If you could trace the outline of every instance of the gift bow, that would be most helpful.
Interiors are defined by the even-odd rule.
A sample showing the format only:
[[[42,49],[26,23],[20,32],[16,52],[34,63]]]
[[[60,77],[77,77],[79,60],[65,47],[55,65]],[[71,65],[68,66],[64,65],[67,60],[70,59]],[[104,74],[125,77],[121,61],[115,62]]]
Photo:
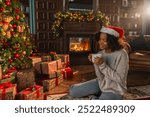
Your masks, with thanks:
[[[39,89],[42,87],[38,85],[34,85],[36,86],[32,86],[24,90],[23,93],[24,97],[23,95],[23,99],[25,99],[24,95],[25,96],[27,94],[33,91],[34,87],[36,91],[37,96],[36,94],[37,98],[41,97],[40,96],[40,92]]]
[[[12,83],[8,82],[0,84],[0,90],[2,90],[2,98],[0,99],[4,100],[5,99],[5,95],[6,89],[12,87],[14,85]]]

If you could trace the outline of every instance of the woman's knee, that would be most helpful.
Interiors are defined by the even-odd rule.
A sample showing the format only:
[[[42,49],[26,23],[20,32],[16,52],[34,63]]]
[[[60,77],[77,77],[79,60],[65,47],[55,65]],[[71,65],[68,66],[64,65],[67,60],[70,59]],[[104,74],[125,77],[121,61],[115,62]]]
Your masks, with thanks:
[[[73,97],[77,97],[76,96],[75,86],[73,84],[69,89],[69,95]]]

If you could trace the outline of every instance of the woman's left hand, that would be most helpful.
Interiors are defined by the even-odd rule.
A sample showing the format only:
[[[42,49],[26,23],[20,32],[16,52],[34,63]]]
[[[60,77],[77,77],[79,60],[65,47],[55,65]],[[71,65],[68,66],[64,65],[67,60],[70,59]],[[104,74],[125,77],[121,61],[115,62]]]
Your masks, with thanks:
[[[94,64],[99,65],[100,65],[104,62],[103,58],[97,57],[94,59]]]

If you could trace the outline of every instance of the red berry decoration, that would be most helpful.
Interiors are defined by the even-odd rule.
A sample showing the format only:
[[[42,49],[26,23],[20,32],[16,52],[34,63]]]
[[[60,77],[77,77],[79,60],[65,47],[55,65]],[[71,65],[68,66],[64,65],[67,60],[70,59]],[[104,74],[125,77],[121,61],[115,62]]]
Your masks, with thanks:
[[[18,14],[16,17],[16,20],[19,20],[20,18]]]

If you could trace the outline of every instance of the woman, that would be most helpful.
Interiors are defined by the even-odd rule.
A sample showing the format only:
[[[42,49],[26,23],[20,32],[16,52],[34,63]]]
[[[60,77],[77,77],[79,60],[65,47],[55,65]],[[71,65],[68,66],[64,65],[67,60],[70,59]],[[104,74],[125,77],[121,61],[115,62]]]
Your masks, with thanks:
[[[128,56],[127,52],[123,49],[122,45],[119,43],[119,39],[120,39],[123,37],[124,33],[123,29],[117,27],[111,26],[107,26],[109,27],[104,27],[100,30],[100,34],[98,44],[99,42],[99,46],[102,51],[98,52],[98,53],[102,55],[102,57],[96,57],[93,62],[97,78],[83,83],[73,85],[70,89],[69,92],[71,96],[76,97],[81,97],[91,95],[95,95],[91,98],[93,99],[108,100],[119,100],[123,99],[123,96],[126,91],[126,83],[129,66],[128,63]],[[89,55],[88,58],[92,63],[92,55]]]

